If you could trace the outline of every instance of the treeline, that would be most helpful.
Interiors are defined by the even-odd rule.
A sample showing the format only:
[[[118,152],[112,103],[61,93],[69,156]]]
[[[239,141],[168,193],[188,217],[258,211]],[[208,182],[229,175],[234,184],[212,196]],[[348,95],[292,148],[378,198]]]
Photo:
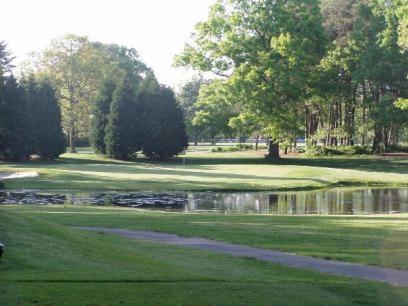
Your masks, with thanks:
[[[191,139],[202,138],[254,136],[263,135],[271,139],[271,152],[277,152],[276,145],[296,146],[296,139],[305,138],[307,145],[337,146],[370,145],[374,154],[389,149],[408,138],[408,99],[408,38],[408,2],[398,0],[317,0],[261,1],[219,0],[211,8],[208,20],[197,25],[192,41],[186,45],[184,52],[176,58],[177,64],[215,75],[213,80],[196,79],[184,86],[179,97],[189,121],[187,125]]]
[[[178,107],[173,91],[169,88],[159,85],[154,76],[150,75],[142,80],[132,80],[126,78],[116,82],[108,81],[104,84],[100,94],[95,103],[91,123],[91,143],[98,153],[107,155],[113,158],[125,160],[134,158],[137,151],[142,151],[145,156],[155,160],[164,160],[174,156],[184,151],[188,145],[182,110]]]
[[[8,52],[4,42],[0,44],[1,83],[0,88],[0,158],[6,160],[26,160],[33,156],[44,159],[54,159],[64,152],[67,143],[72,153],[76,153],[76,145],[78,141],[92,145],[96,152],[114,158],[126,160],[134,158],[139,150],[150,159],[168,159],[184,151],[188,146],[183,114],[171,89],[159,84],[151,70],[140,60],[136,51],[122,46],[89,42],[86,38],[73,35],[67,35],[52,42],[49,47],[32,59],[31,64],[23,68],[18,82],[12,74],[12,58]]]
[[[11,58],[7,52],[5,42],[0,42],[0,79],[0,160],[15,161],[22,161],[27,160],[33,155],[45,160],[51,160],[56,158],[66,150],[65,140],[61,125],[61,116],[56,93],[49,80],[45,78],[38,79],[31,75],[18,82],[10,72],[11,66]]]

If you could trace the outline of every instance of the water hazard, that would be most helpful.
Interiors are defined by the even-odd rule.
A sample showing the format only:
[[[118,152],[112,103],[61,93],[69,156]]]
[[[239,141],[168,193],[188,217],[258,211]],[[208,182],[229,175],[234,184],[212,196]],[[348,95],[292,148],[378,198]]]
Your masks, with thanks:
[[[338,189],[298,192],[163,192],[159,193],[143,192],[124,193],[114,192],[87,192],[57,191],[48,192],[30,191],[0,191],[0,204],[17,204],[24,205],[35,204],[92,205],[115,206],[148,209],[189,212],[249,213],[265,214],[300,215],[318,214],[323,215],[352,215],[385,214],[408,213],[408,188],[396,188],[392,189]]]

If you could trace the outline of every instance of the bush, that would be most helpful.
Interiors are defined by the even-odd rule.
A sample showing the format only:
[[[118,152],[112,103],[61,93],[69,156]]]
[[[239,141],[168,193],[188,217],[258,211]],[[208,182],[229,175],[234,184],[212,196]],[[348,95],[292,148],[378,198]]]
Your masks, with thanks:
[[[254,145],[250,144],[237,144],[239,145],[231,146],[222,146],[212,147],[210,150],[210,152],[217,153],[224,152],[228,152],[247,151],[254,150]]]
[[[239,144],[235,146],[238,148],[236,149],[244,151],[247,150],[254,150],[254,146],[251,144]]]
[[[389,147],[387,151],[390,152],[407,153],[408,153],[408,146],[400,145],[393,145]]]
[[[306,148],[306,152],[307,156],[347,156],[362,155],[371,154],[371,148],[368,146],[339,146],[335,147],[323,146],[310,146]]]
[[[5,187],[4,183],[0,181],[0,189],[4,189]]]

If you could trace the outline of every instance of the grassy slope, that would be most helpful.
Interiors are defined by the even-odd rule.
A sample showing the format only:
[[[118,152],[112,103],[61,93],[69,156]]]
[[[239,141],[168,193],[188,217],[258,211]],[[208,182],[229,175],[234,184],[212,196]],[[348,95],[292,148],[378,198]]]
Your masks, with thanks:
[[[189,236],[197,236],[246,245],[292,252],[309,256],[314,256],[395,268],[408,269],[408,215],[345,217],[339,216],[287,216],[200,214],[167,213],[140,211],[135,209],[50,206],[46,207],[34,206],[9,206],[1,209],[15,212],[22,216],[34,216],[48,221],[66,225],[83,225],[126,228],[133,229],[159,231]]]
[[[296,189],[319,188],[342,184],[354,185],[369,184],[408,186],[408,159],[359,158],[349,159],[335,158],[313,159],[284,159],[278,162],[268,162],[261,158],[262,153],[247,152],[227,153],[210,153],[206,151],[199,150],[190,152],[174,161],[165,163],[152,162],[141,159],[137,162],[126,162],[110,160],[91,153],[71,154],[65,154],[56,162],[8,163],[0,163],[0,171],[38,171],[41,177],[35,178],[6,181],[6,188],[65,188],[88,189],[132,190],[215,190]],[[185,157],[185,165],[182,164]]]
[[[186,249],[135,241],[96,233],[79,231],[65,226],[60,223],[75,223],[77,219],[85,222],[85,217],[92,223],[104,223],[107,219],[95,213],[97,209],[78,209],[76,215],[24,213],[2,207],[0,211],[0,240],[7,244],[7,252],[0,266],[0,296],[2,305],[144,305],[353,305],[358,304],[381,305],[408,305],[408,288],[398,288],[378,283],[332,276],[288,268],[246,258],[239,258]],[[115,218],[115,214],[106,209],[107,216]],[[142,220],[134,220],[136,225]]]

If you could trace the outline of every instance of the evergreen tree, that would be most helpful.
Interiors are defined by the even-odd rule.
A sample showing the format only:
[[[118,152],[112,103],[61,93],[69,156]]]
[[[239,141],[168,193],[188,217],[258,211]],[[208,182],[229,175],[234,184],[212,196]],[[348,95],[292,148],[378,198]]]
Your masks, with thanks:
[[[4,41],[0,41],[0,73],[9,72],[10,72],[13,67],[15,67],[10,63],[13,61],[14,57],[11,56],[9,51],[7,49],[7,45]]]
[[[61,126],[61,113],[55,91],[48,80],[44,79],[37,82],[33,76],[30,76],[28,80],[25,82],[26,86],[27,96],[30,102],[32,112],[33,126],[32,132],[33,152],[38,155],[43,159],[50,160],[58,158],[60,154],[64,153],[66,148],[65,138]]]
[[[145,108],[143,117],[145,121],[144,126],[144,130],[145,134],[143,148],[143,153],[151,159],[158,160],[162,160],[170,158],[184,151],[188,145],[188,140],[184,120],[183,113],[181,109],[177,104],[173,91],[169,88],[161,86],[156,86],[153,91],[151,87],[141,94],[141,100]]]
[[[109,157],[124,160],[130,159],[131,155],[142,149],[141,116],[141,106],[137,98],[138,85],[128,79],[126,79],[119,83],[113,94],[105,134],[106,152]]]
[[[31,135],[32,127],[32,120],[29,102],[24,93],[24,89],[19,85],[14,77],[10,76],[11,77],[6,77],[2,87],[2,93],[0,111],[1,115],[0,132],[0,159],[6,160],[17,161],[27,160],[32,152],[32,139]]]
[[[116,82],[109,80],[104,83],[100,93],[93,106],[91,126],[90,141],[97,154],[106,154],[105,136],[105,132],[108,121],[108,117],[110,110],[110,106],[112,99],[113,93],[116,87]]]

